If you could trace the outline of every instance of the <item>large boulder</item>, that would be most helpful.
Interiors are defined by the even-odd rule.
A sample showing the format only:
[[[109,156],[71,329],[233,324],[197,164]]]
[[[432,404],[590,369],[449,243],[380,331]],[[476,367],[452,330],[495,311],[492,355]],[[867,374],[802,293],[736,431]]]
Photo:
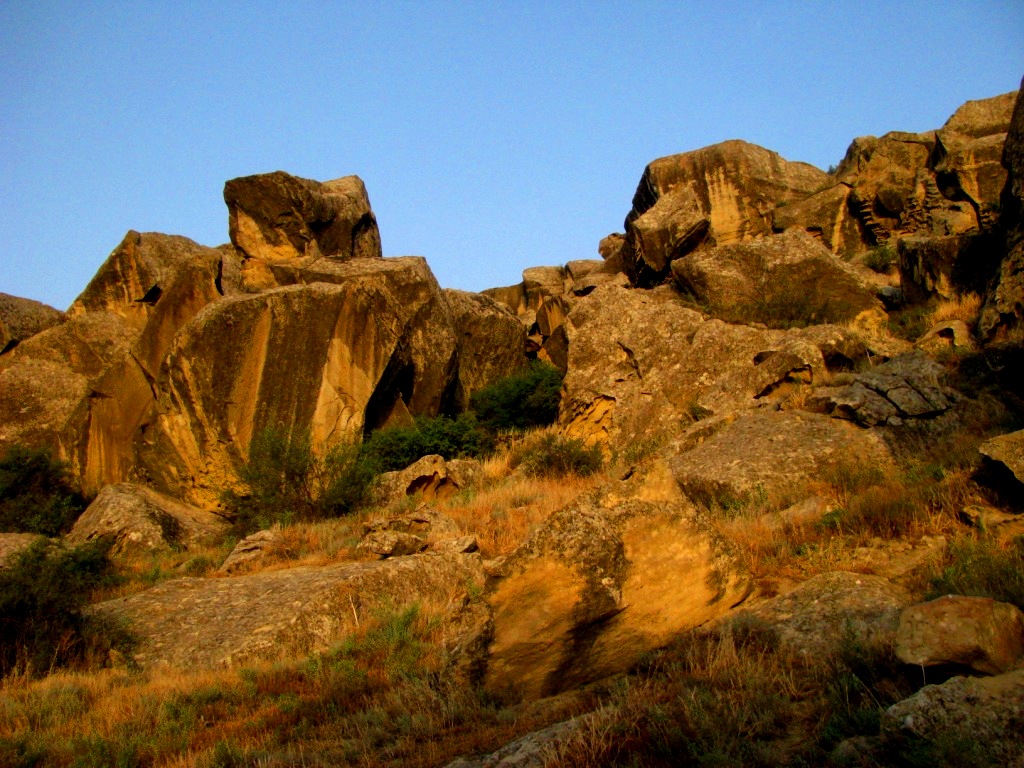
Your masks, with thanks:
[[[1023,86],[1018,94],[1003,149],[1002,163],[1008,174],[1001,196],[1000,227],[1005,234],[1005,253],[985,302],[979,324],[980,333],[990,342],[1013,340],[1019,343],[1021,329],[1024,325],[1024,98]]]
[[[815,414],[797,411],[754,411],[736,418],[695,447],[671,459],[672,472],[684,491],[694,499],[716,499],[736,502],[759,496],[775,501],[800,493],[801,485],[818,478],[827,467],[851,455],[875,467],[892,467],[892,460],[885,442],[874,433]]]
[[[381,610],[399,610],[414,604],[447,612],[443,619],[457,626],[456,615],[471,592],[480,592],[485,577],[479,556],[429,554],[376,562],[342,563],[320,567],[299,567],[224,578],[183,578],[162,583],[142,593],[101,603],[93,608],[97,614],[120,621],[136,640],[131,653],[133,663],[144,669],[167,667],[180,670],[210,669],[236,666],[258,660],[289,658],[322,650],[341,641]]]
[[[1024,669],[986,678],[955,677],[939,685],[928,685],[912,696],[888,708],[881,717],[881,744],[884,755],[911,754],[942,756],[951,765],[1004,766],[1008,768],[1024,768],[1024,743],[1020,736],[1024,729]]]
[[[788,383],[812,383],[826,376],[826,364],[849,367],[865,353],[852,333],[831,325],[787,331],[760,329],[708,319],[680,303],[678,294],[667,285],[647,292],[610,285],[603,285],[575,303],[565,326],[568,336],[568,372],[565,379],[559,421],[570,435],[592,442],[607,443],[611,449],[626,449],[675,437],[695,420],[768,403]]]
[[[635,285],[648,286],[661,281],[672,261],[698,245],[706,238],[720,245],[742,241],[771,232],[771,210],[780,203],[800,200],[827,183],[828,175],[811,165],[786,161],[776,153],[746,142],[734,140],[653,161],[646,167],[633,199],[633,206],[626,219],[626,236],[619,255],[624,270]]]
[[[375,503],[384,505],[398,502],[419,493],[424,500],[443,499],[469,487],[480,473],[480,462],[472,459],[454,459],[446,461],[441,455],[429,455],[421,458],[405,469],[382,473],[375,481],[373,495]]]
[[[473,393],[510,375],[525,365],[526,330],[509,308],[482,294],[449,289],[444,292],[450,307],[458,343],[458,391],[456,398],[459,409],[463,410],[468,406],[470,397]]]
[[[1004,467],[1020,484],[1024,484],[1024,430],[1020,430],[989,439],[980,446],[979,452],[988,460]]]
[[[109,538],[113,541],[112,553],[117,554],[137,554],[159,550],[182,549],[210,540],[226,532],[228,524],[223,518],[166,496],[146,487],[128,483],[105,486],[78,519],[66,538],[69,543],[80,544],[100,538]]]
[[[900,614],[900,624],[895,639],[895,651],[898,658],[905,663],[924,667],[949,664],[962,665],[984,674],[999,674],[1013,670],[1024,662],[1024,615],[1016,606],[987,598],[950,595],[908,607]]]
[[[63,322],[65,318],[64,313],[43,303],[29,299],[14,296],[0,292],[0,355],[20,342],[48,328]]]
[[[245,284],[250,289],[261,289],[275,284],[265,268],[272,263],[324,257],[338,259],[382,257],[380,235],[364,184],[357,176],[349,176],[322,183],[289,175],[281,170],[275,172],[238,178],[225,182],[224,198],[229,210],[229,232],[232,244],[245,256]]]
[[[315,451],[337,442],[358,440],[364,432],[413,415],[435,415],[452,404],[456,387],[456,339],[448,304],[423,258],[407,257],[390,259],[324,260],[302,273],[311,283],[268,290],[262,294],[228,297],[203,309],[175,338],[156,387],[160,392],[157,415],[138,440],[141,466],[158,488],[203,506],[214,503],[220,490],[234,483],[252,438],[271,428],[287,439],[308,437]]]
[[[708,525],[680,493],[664,464],[656,461],[633,473],[627,480],[615,482],[554,514],[510,555],[494,565],[489,576],[486,598],[492,609],[494,633],[489,652],[485,685],[494,692],[511,691],[532,699],[630,668],[646,653],[667,643],[674,635],[722,615],[744,599],[749,590],[749,579]]]
[[[772,327],[786,327],[847,321],[866,311],[882,312],[882,305],[864,279],[816,240],[802,231],[793,231],[752,241],[698,250],[672,263],[672,274],[682,291],[692,296],[714,316],[733,321],[760,322]]]

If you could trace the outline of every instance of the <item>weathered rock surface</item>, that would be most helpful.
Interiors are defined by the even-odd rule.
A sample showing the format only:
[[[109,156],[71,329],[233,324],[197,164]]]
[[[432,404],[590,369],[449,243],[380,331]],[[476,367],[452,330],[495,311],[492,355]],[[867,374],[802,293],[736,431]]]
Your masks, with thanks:
[[[379,504],[389,504],[420,493],[424,501],[447,498],[458,491],[469,487],[479,473],[480,463],[474,460],[457,460],[447,461],[440,455],[430,455],[422,458],[405,469],[381,474],[376,481],[374,491],[374,501]]]
[[[243,268],[243,282],[249,290],[259,290],[275,285],[267,267],[274,263],[324,257],[338,259],[382,257],[380,236],[364,184],[356,175],[322,183],[277,172],[238,178],[228,181],[224,188],[224,199],[229,211],[229,232],[232,243],[246,258]]]
[[[248,536],[239,541],[226,558],[219,568],[220,572],[232,574],[241,572],[270,558],[282,551],[285,545],[283,535],[278,527],[259,531]]]
[[[988,459],[1002,465],[1011,472],[1018,481],[1024,484],[1024,429],[1014,432],[998,436],[987,441],[980,446],[979,452]]]
[[[185,548],[224,533],[229,525],[224,519],[214,514],[183,503],[145,487],[129,483],[105,486],[78,519],[66,538],[69,543],[78,544],[105,537],[113,539],[112,553],[138,553],[163,549]]]
[[[357,548],[358,552],[383,558],[414,554],[423,551],[432,543],[458,537],[460,531],[456,523],[450,518],[432,509],[423,503],[414,512],[387,518],[378,518],[363,524],[363,537]],[[460,546],[452,547],[456,552],[465,550]]]
[[[456,341],[448,305],[423,259],[407,257],[390,259],[324,260],[302,273],[310,284],[289,286],[254,295],[228,297],[208,307],[177,335],[159,379],[158,417],[140,440],[140,463],[156,486],[202,505],[213,503],[220,489],[233,483],[237,467],[246,459],[251,438],[271,427],[287,436],[309,435],[314,449],[359,437],[364,431],[416,414],[436,415],[455,393]]]
[[[911,236],[899,238],[896,244],[900,284],[907,303],[919,303],[933,297],[951,299],[957,294],[958,288],[955,279],[956,274],[964,269],[961,260],[961,254],[966,252],[973,241],[977,239],[976,233],[935,237]]]
[[[771,232],[771,210],[779,203],[802,199],[827,182],[827,175],[811,165],[786,161],[776,153],[743,141],[728,141],[698,150],[655,160],[646,167],[633,199],[633,206],[626,219],[626,236],[619,255],[623,268],[634,285],[649,286],[661,281],[672,261],[699,245],[705,238],[720,245],[743,241]]]
[[[794,230],[783,234],[696,251],[672,262],[672,275],[683,292],[692,296],[714,316],[733,321],[762,322],[774,328],[847,321],[867,310],[882,311],[882,305],[868,284],[850,267],[838,259],[824,246],[802,231]]]
[[[854,456],[868,464],[879,467],[891,467],[892,460],[884,441],[876,434],[815,414],[797,411],[760,411],[740,416],[717,431],[703,442],[671,460],[672,473],[685,493],[695,500],[717,499],[735,503],[762,495],[769,499],[783,499],[798,491],[801,484],[817,477],[828,466],[846,457]]]
[[[485,685],[492,691],[512,690],[532,699],[622,670],[635,663],[643,653],[665,644],[673,635],[721,615],[743,600],[749,589],[749,579],[712,534],[708,525],[680,493],[663,462],[653,462],[626,480],[614,483],[554,514],[517,549],[494,567],[489,575],[487,599],[493,610],[494,634],[490,649]]]
[[[678,294],[667,285],[651,291],[630,290],[606,284],[575,304],[565,326],[568,337],[568,373],[565,380],[559,421],[572,436],[622,449],[641,442],[658,443],[678,435],[696,419],[769,403],[784,384],[795,382],[812,383],[825,375],[826,361],[845,369],[864,356],[864,346],[855,334],[831,325],[786,331],[760,329],[711,320],[679,303]]]
[[[895,641],[895,653],[902,662],[926,667],[945,664],[963,665],[983,674],[999,674],[1013,670],[1024,662],[1024,615],[1016,606],[987,598],[950,595],[903,609]]]
[[[444,293],[450,307],[458,344],[458,392],[456,396],[458,407],[463,410],[468,407],[470,397],[474,392],[510,375],[525,365],[526,328],[507,307],[482,294],[448,289]]]
[[[1024,536],[1024,515],[1008,513],[998,509],[982,505],[967,505],[960,514],[961,520],[993,537],[998,541],[1002,543],[1010,542],[1020,536]]]
[[[467,757],[459,758],[447,764],[444,768],[543,768],[548,765],[553,752],[561,742],[565,740],[580,727],[582,719],[574,719],[557,723],[541,730],[527,734],[512,741],[490,754],[475,758]]]
[[[744,621],[751,616],[772,628],[782,644],[801,654],[821,658],[840,651],[844,645],[852,641],[866,645],[891,643],[898,628],[900,613],[912,600],[909,592],[882,577],[848,572],[832,572],[813,577],[788,593],[739,611],[725,622]]]
[[[915,344],[915,348],[921,349],[935,358],[947,353],[964,354],[977,352],[978,348],[968,325],[963,320],[952,320],[939,323],[931,328]]]
[[[908,419],[921,419],[933,417],[952,408],[958,396],[955,391],[943,385],[944,369],[921,352],[899,356],[866,373],[853,375],[851,383],[836,387],[824,387],[816,391],[808,403],[808,407],[830,414],[835,418],[849,420],[867,426],[887,425],[898,426]]]
[[[1008,174],[1000,199],[1000,228],[1005,234],[1005,256],[1002,260],[992,288],[988,293],[979,324],[980,334],[989,342],[1015,340],[1019,343],[1021,329],[1024,325],[1024,98],[1023,86],[1017,97],[1003,148],[1002,163]]]
[[[20,342],[65,320],[64,313],[54,308],[40,302],[3,293],[0,293],[0,355]]]
[[[896,754],[902,745],[917,747],[920,754],[920,743],[946,745],[947,757],[965,765],[995,765],[1017,768],[1024,766],[1024,743],[1019,736],[1024,730],[1024,669],[987,678],[955,677],[940,685],[928,685],[909,698],[894,705],[883,713],[881,724],[881,738],[889,754]]]
[[[322,567],[303,567],[222,578],[185,578],[164,582],[142,593],[95,605],[95,612],[121,620],[138,641],[132,653],[133,661],[144,669],[167,666],[177,669],[207,669],[244,664],[259,659],[293,658],[324,649],[340,641],[378,608],[397,610],[413,603],[460,609],[470,588],[478,590],[483,586],[483,569],[478,555],[427,555],[376,562],[344,563]],[[449,620],[458,623],[453,610]]]

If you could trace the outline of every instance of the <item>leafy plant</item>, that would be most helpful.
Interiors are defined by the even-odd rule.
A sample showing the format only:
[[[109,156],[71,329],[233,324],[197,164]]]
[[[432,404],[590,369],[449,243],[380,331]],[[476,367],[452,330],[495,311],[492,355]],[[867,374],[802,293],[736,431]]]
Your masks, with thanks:
[[[360,452],[361,458],[379,472],[403,469],[424,456],[437,454],[449,459],[468,456],[473,457],[488,453],[493,447],[493,440],[472,414],[463,414],[453,419],[441,416],[435,418],[418,417],[413,425],[405,427],[395,427],[374,431],[364,442]]]
[[[598,446],[586,446],[580,439],[566,438],[555,434],[547,433],[525,446],[519,460],[526,473],[533,476],[560,476],[572,474],[585,477],[595,473],[601,469],[604,459]]]
[[[864,257],[864,264],[873,271],[882,274],[890,273],[897,261],[897,254],[895,248],[889,245],[880,245],[868,251]]]
[[[545,362],[533,361],[528,367],[473,394],[470,400],[470,406],[482,425],[491,430],[523,430],[533,427],[550,425],[557,419],[563,375],[558,369]]]
[[[268,429],[259,434],[251,441],[249,460],[241,469],[239,475],[246,488],[245,492],[229,489],[222,494],[221,499],[226,511],[234,521],[234,534],[244,535],[277,523],[286,524],[295,520],[323,518],[351,513],[364,503],[376,471],[374,465],[363,456],[358,446],[343,444],[336,445],[321,456],[314,453],[308,436],[288,437],[278,430]]]
[[[53,459],[48,449],[32,449],[17,445],[8,449],[0,461],[0,532],[36,533],[48,536],[58,536],[68,531],[86,506],[85,500],[73,487],[65,464]]]
[[[41,539],[12,559],[5,570],[0,570],[0,673],[6,675],[18,669],[37,674],[49,672],[50,668],[78,664],[109,649],[113,643],[125,640],[124,636],[84,612],[92,591],[113,581],[112,566],[108,558],[110,541],[99,540],[71,549],[63,548]]]

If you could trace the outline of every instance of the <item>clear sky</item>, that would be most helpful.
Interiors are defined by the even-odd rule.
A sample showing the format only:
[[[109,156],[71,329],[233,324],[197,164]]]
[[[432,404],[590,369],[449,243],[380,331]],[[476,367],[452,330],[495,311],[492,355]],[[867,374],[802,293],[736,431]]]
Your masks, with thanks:
[[[278,169],[319,181],[356,173],[366,182],[387,255],[423,254],[443,286],[475,290],[518,282],[523,268],[595,257],[600,238],[620,229],[646,162],[731,138],[742,138],[823,168],[839,162],[853,136],[938,128],[962,102],[1016,90],[1024,73],[1024,3],[1019,0],[898,2],[401,2],[190,2],[2,0],[0,15],[0,290],[66,308],[129,229],[184,235],[206,245],[228,241],[224,180]]]

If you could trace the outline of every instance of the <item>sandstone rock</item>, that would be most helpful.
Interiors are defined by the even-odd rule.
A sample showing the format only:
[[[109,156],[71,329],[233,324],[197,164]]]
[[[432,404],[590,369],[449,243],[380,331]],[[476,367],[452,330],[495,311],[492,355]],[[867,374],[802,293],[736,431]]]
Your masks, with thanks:
[[[575,304],[565,326],[569,339],[568,372],[565,379],[559,421],[570,435],[592,442],[607,443],[610,448],[624,449],[641,443],[658,444],[679,435],[698,417],[727,413],[769,403],[787,382],[814,382],[825,375],[825,354],[838,368],[852,367],[866,352],[856,335],[833,326],[785,331],[770,331],[705,319],[700,313],[682,306],[675,291],[667,285],[651,291],[629,290],[606,284]]]
[[[988,342],[1014,340],[1019,343],[1021,329],[1024,325],[1024,95],[1024,86],[1018,93],[1003,150],[1002,163],[1008,174],[1001,196],[1000,228],[1005,234],[1005,255],[1000,264],[992,289],[988,293],[979,324],[980,335]]]
[[[0,533],[0,572],[9,567],[9,563],[15,558],[43,537],[37,534],[25,533]]]
[[[920,303],[936,296],[947,299],[953,299],[958,292],[953,277],[960,267],[960,257],[976,239],[978,235],[955,235],[939,237],[902,237],[896,242],[901,286],[906,300],[910,303]]]
[[[363,524],[364,534],[357,550],[364,554],[378,556],[383,558],[414,554],[425,550],[431,542],[439,542],[456,538],[460,532],[456,523],[450,518],[430,508],[422,503],[414,512],[387,518],[375,519]],[[475,538],[472,543],[465,540],[447,547],[433,548],[431,550],[456,554],[475,550]],[[442,457],[426,457],[430,459],[439,459]]]
[[[670,262],[698,244],[706,236],[721,246],[771,232],[771,211],[778,203],[802,199],[827,182],[827,175],[810,165],[785,161],[776,153],[742,141],[728,141],[694,151],[658,159],[647,165],[633,199],[633,207],[626,219],[626,236],[620,255],[624,269],[635,284],[647,286],[657,282],[664,276]],[[654,209],[644,222],[639,220]]]
[[[478,541],[476,536],[470,535],[439,539],[428,546],[431,552],[446,554],[467,554],[479,551]]]
[[[695,500],[715,500],[736,503],[763,495],[769,500],[786,498],[799,489],[801,484],[819,476],[823,469],[843,457],[853,456],[875,466],[888,467],[892,459],[883,440],[875,434],[814,414],[796,411],[759,411],[741,415],[700,444],[671,460],[672,473],[685,493]]]
[[[849,202],[852,186],[846,183],[833,183],[803,199],[777,206],[772,212],[772,228],[776,233],[798,228],[815,238],[836,255],[848,258],[864,250],[865,246],[860,222],[852,212]]]
[[[853,375],[850,383],[843,386],[822,388],[816,391],[807,406],[830,414],[835,418],[853,421],[866,426],[887,425],[898,426],[908,419],[931,418],[952,408],[958,396],[954,391],[943,385],[944,369],[920,352],[908,355],[902,355],[865,373]]]
[[[284,538],[279,529],[273,528],[259,531],[244,538],[235,546],[221,565],[218,571],[231,574],[240,572],[278,553],[284,546]]]
[[[380,236],[364,184],[356,175],[322,183],[277,172],[232,179],[224,185],[224,198],[229,210],[229,231],[232,242],[246,257],[244,282],[252,289],[262,289],[274,284],[268,277],[267,268],[271,263],[323,257],[340,259],[381,257]]]
[[[455,390],[456,341],[448,305],[423,259],[410,257],[392,259],[324,260],[303,273],[310,283],[226,298],[207,307],[176,336],[157,385],[160,394],[157,417],[139,440],[139,463],[157,487],[200,504],[212,504],[221,489],[235,482],[237,467],[246,459],[251,438],[272,426],[288,436],[309,436],[314,450],[355,438],[402,415],[437,415]]]
[[[105,486],[82,514],[66,537],[67,542],[77,545],[103,537],[114,539],[112,554],[145,552],[163,549],[186,548],[224,533],[228,526],[226,521],[216,515],[183,503],[145,487],[129,483]]]
[[[873,291],[855,271],[837,258],[825,247],[803,232],[792,231],[743,243],[738,243],[700,250],[672,262],[672,273],[683,292],[691,295],[714,316],[733,321],[760,322],[772,327],[787,327],[849,320],[866,310],[881,310],[881,305]]]
[[[513,690],[530,699],[629,668],[644,653],[664,644],[674,635],[724,613],[746,597],[750,582],[690,504],[682,497],[663,463],[653,462],[625,480],[611,484],[554,514],[516,550],[495,566],[489,576],[487,599],[493,610],[494,629],[485,684],[492,691]]]
[[[934,326],[916,342],[915,347],[924,351],[933,357],[948,353],[962,354],[977,352],[978,348],[967,324],[961,320],[953,320],[940,323]]]
[[[911,602],[911,596],[906,590],[881,577],[847,572],[833,572],[817,576],[803,583],[790,592],[737,612],[724,623],[743,621],[752,616],[771,627],[783,645],[802,655],[820,657],[838,653],[851,642],[867,645],[891,643],[899,623],[900,611]]]
[[[896,539],[873,538],[864,545],[856,547],[849,555],[839,557],[837,567],[846,570],[877,575],[913,589],[934,575],[940,567],[948,549],[948,543],[944,535],[923,536],[918,539],[907,537]]]
[[[964,665],[984,674],[999,674],[1013,670],[1024,660],[1024,615],[1016,606],[987,598],[950,595],[903,609],[895,641],[895,653],[902,662],[925,667],[944,664]]]
[[[374,499],[377,504],[385,505],[396,502],[416,494],[421,494],[423,500],[444,499],[472,484],[479,470],[479,462],[472,460],[453,460],[447,463],[441,455],[430,455],[422,458],[403,470],[382,473],[377,479],[374,491]]]
[[[979,451],[983,456],[1006,467],[1020,483],[1024,483],[1024,429],[1015,432],[1004,434],[986,441],[980,446]]]
[[[992,536],[999,542],[1008,542],[1024,535],[1024,515],[1007,513],[1001,510],[981,505],[968,505],[960,513],[961,520],[983,532]]]
[[[453,615],[468,597],[468,589],[481,590],[484,572],[478,555],[426,555],[375,562],[343,563],[321,567],[302,567],[221,578],[185,578],[167,581],[138,594],[94,605],[96,613],[122,621],[137,641],[131,655],[134,663],[146,670],[162,666],[192,670],[236,666],[262,659],[292,658],[324,649],[342,640],[378,609],[399,610],[414,603],[446,609]],[[450,645],[470,645],[470,637],[449,638]]]
[[[484,295],[455,290],[444,290],[450,308],[458,343],[458,386],[457,405],[460,410],[466,410],[472,393],[511,375],[526,364],[525,349],[526,335],[524,327],[508,308]]]
[[[568,279],[572,284],[571,289],[574,289],[577,283],[587,277],[597,273],[601,273],[608,274],[605,262],[599,259],[583,259],[581,260],[573,260],[566,263],[565,270]]]
[[[38,333],[64,321],[65,317],[63,312],[37,301],[0,293],[0,354],[4,353],[22,341]]]
[[[1024,742],[1019,738],[1024,729],[1024,669],[986,678],[955,677],[940,685],[928,685],[909,698],[895,704],[882,714],[881,736],[889,754],[899,753],[904,745],[917,748],[919,754],[921,743],[946,745],[946,757],[961,764],[1002,766],[1017,768],[1024,766]]]
[[[467,757],[459,758],[447,764],[444,768],[543,768],[550,764],[551,751],[577,731],[581,725],[583,718],[578,718],[557,723],[541,730],[530,733],[513,740],[499,749],[487,755],[474,758]]]

